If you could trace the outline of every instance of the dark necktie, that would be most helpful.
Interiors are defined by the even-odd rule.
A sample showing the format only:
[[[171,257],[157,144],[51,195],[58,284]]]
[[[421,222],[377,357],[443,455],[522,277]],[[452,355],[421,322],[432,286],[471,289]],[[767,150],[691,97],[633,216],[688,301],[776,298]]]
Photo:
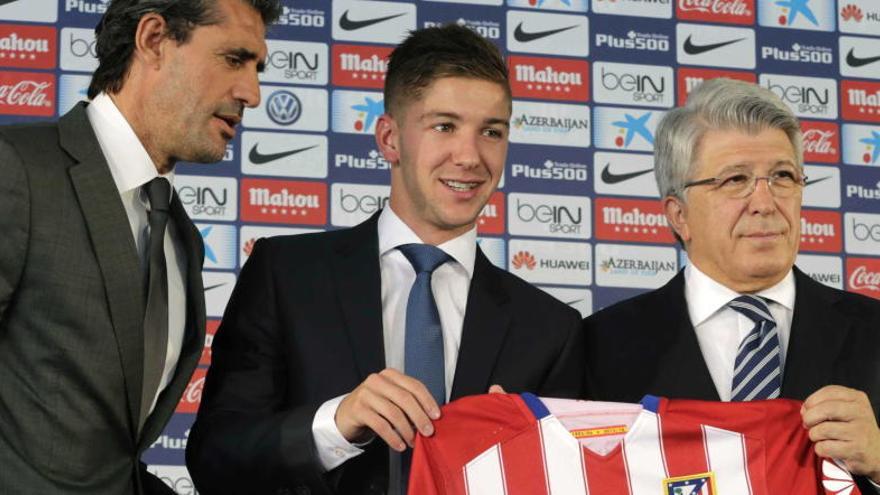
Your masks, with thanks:
[[[431,287],[431,279],[433,271],[452,258],[440,249],[427,244],[406,244],[398,247],[414,268],[416,277],[409,294],[406,311],[404,361],[404,373],[422,382],[433,396],[438,405],[444,404],[446,396],[443,334],[438,311]],[[407,451],[401,456],[401,494],[406,494],[411,452]]]
[[[766,303],[760,297],[745,295],[732,300],[728,305],[734,310],[744,315],[754,322],[754,328],[742,341],[737,352],[732,383],[731,401],[745,401],[777,398],[781,394],[781,348],[775,322]]]
[[[148,264],[148,283],[146,309],[144,320],[144,374],[141,404],[139,432],[148,415],[164,371],[168,337],[168,286],[166,260],[164,250],[164,238],[169,216],[170,194],[170,184],[168,180],[158,177],[144,185],[150,204],[148,215],[150,234],[147,254]]]

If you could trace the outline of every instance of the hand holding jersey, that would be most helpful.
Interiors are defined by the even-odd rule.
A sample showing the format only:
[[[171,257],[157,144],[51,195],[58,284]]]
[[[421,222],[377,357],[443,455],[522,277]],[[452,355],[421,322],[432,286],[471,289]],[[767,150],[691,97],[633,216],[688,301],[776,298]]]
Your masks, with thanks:
[[[880,483],[880,433],[869,398],[864,392],[836,385],[829,385],[816,392],[805,400],[802,410],[802,418],[805,426],[809,431],[809,437],[814,442],[817,455],[837,459],[845,464],[851,473],[869,477],[876,483]]]

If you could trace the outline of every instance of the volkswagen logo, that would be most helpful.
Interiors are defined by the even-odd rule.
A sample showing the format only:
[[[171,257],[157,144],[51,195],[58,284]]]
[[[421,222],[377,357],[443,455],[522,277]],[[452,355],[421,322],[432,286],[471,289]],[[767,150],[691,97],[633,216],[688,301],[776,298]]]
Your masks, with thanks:
[[[285,90],[280,90],[271,94],[267,100],[266,109],[271,120],[277,124],[286,126],[294,123],[300,118],[302,111],[302,106],[300,100],[292,92]]]

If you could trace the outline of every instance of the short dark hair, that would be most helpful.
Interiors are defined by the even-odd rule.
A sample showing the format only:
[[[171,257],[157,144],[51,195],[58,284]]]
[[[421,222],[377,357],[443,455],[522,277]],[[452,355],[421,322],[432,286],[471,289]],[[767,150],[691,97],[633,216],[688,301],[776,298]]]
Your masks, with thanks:
[[[401,109],[401,105],[407,100],[419,98],[423,90],[438,79],[446,77],[461,77],[479,79],[496,83],[503,87],[510,101],[511,95],[508,72],[500,52],[496,46],[470,29],[456,24],[414,30],[390,55],[384,88],[384,99],[386,112],[393,114]]]
[[[167,24],[167,36],[180,44],[186,43],[195,27],[216,24],[222,21],[216,9],[217,0],[112,0],[108,8],[96,27],[96,51],[100,66],[94,72],[88,91],[88,97],[93,98],[102,91],[115,93],[120,90],[131,64],[137,26],[143,16],[150,13],[156,13],[162,16]],[[280,0],[240,0],[257,10],[266,26],[276,20],[282,11]]]

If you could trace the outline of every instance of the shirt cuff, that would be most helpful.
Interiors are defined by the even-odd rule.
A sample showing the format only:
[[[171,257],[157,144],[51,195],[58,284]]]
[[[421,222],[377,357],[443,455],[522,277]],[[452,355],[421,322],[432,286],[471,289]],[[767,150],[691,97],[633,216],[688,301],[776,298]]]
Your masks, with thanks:
[[[312,425],[312,432],[320,461],[325,471],[329,471],[364,452],[362,448],[367,445],[370,441],[360,444],[353,444],[346,440],[337,427],[335,419],[336,412],[341,402],[349,394],[345,394],[329,400],[322,404],[315,414]]]

